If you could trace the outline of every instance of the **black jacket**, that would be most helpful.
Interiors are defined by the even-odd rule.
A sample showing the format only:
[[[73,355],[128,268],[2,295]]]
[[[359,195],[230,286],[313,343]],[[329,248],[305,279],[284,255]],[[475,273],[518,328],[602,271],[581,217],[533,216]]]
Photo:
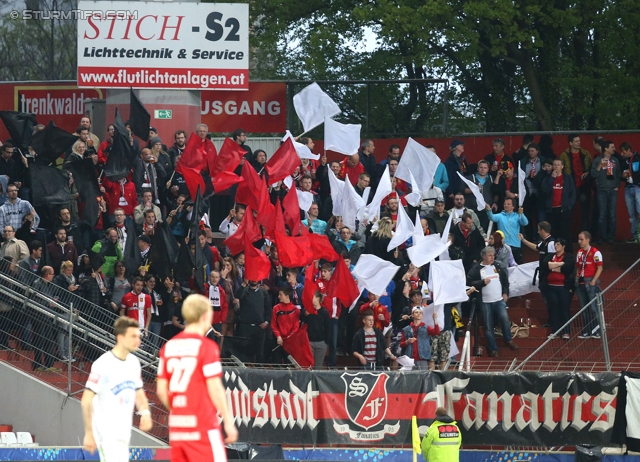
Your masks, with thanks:
[[[477,262],[467,274],[467,286],[474,286],[479,291],[478,298],[479,302],[482,303],[482,294],[481,289],[486,285],[481,277],[480,271],[482,266],[481,262]],[[497,268],[499,273],[499,277],[502,289],[502,294],[509,295],[509,283],[507,270],[498,263],[494,262],[493,266]]]
[[[562,260],[564,265],[560,267],[561,273],[565,275],[564,284],[564,288],[572,294],[575,290],[575,278],[576,264],[575,257],[572,253],[564,252]],[[543,263],[547,269],[545,276],[545,280],[540,279],[540,285],[544,286],[548,286],[548,281],[546,280],[551,271],[548,268],[548,264],[556,254],[548,254]]]
[[[376,366],[381,368],[384,364],[385,354],[385,350],[387,347],[386,341],[384,335],[381,330],[374,328],[374,331],[376,335]],[[353,339],[352,346],[352,351],[362,354],[364,357],[365,336],[364,332],[364,328],[360,328],[356,333]]]
[[[269,295],[264,289],[260,288],[254,290],[247,286],[241,286],[235,291],[235,296],[239,301],[239,308],[236,315],[236,322],[240,324],[260,324],[271,321],[272,306]]]
[[[475,262],[480,261],[480,252],[485,246],[485,241],[478,229],[477,230],[474,226],[465,239],[459,223],[451,228],[451,233],[454,235],[453,246],[461,248],[464,252],[463,265],[467,272]]]
[[[571,175],[563,174],[564,178],[561,207],[563,212],[567,212],[571,211],[576,201],[577,196],[575,183]],[[545,199],[544,206],[544,210],[548,212],[552,210],[553,190],[554,178],[550,174],[542,178],[541,189],[542,195]]]

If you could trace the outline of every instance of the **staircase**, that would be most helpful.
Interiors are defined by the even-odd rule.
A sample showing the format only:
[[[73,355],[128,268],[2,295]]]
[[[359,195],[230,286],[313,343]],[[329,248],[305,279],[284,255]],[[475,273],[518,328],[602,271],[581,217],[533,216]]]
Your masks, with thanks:
[[[612,370],[634,370],[640,358],[640,351],[634,346],[640,332],[636,326],[637,314],[637,305],[640,301],[640,263],[631,269],[623,278],[605,292],[604,310]],[[511,370],[524,360],[546,341],[551,332],[551,328],[543,327],[549,317],[540,293],[533,293],[525,296],[513,298],[508,301],[508,313],[511,321],[520,325],[523,321],[530,320],[529,337],[513,339],[520,349],[513,351],[506,346],[501,338],[496,336],[499,358],[489,358],[483,327],[479,328],[479,345],[482,350],[482,356],[474,358],[472,346],[471,370],[475,372],[504,371]],[[606,371],[605,357],[602,339],[578,339],[583,324],[581,315],[571,325],[571,337],[568,341],[558,338],[552,340],[530,360],[524,365],[523,370],[552,371],[564,371],[599,372]],[[606,289],[640,258],[640,246],[636,244],[615,243],[595,245],[603,253],[604,269],[601,279],[601,289]],[[571,301],[571,317],[581,309],[576,295]],[[536,253],[525,249],[524,261],[534,261],[537,257]],[[526,300],[529,300],[530,307],[526,309]],[[458,344],[461,350],[463,338]],[[578,249],[575,245],[573,255]]]

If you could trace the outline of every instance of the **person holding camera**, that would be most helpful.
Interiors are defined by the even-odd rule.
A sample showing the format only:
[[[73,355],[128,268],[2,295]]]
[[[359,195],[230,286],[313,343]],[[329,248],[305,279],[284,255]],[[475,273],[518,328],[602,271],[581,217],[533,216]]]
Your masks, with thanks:
[[[177,206],[167,214],[166,221],[175,237],[180,243],[187,236],[189,229],[189,224],[188,215],[192,208],[193,207],[186,202],[187,195],[181,193],[177,200]]]

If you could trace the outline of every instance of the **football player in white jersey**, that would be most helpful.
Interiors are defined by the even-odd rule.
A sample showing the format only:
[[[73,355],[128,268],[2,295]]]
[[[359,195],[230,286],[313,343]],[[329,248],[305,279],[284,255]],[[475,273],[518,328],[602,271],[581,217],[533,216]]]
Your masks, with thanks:
[[[101,462],[127,462],[129,458],[129,445],[133,420],[133,408],[135,404],[141,416],[140,429],[144,431],[152,430],[152,422],[148,401],[143,389],[140,361],[132,353],[139,348],[141,341],[139,323],[135,320],[124,316],[117,319],[114,324],[114,331],[116,338],[116,345],[112,350],[104,354],[94,362],[81,402],[85,431],[83,447],[92,454],[98,449]]]

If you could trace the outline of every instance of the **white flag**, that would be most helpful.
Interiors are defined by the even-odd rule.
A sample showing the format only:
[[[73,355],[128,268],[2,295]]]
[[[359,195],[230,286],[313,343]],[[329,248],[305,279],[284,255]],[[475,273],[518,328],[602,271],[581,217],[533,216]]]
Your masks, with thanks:
[[[362,254],[354,268],[352,274],[357,279],[359,287],[365,288],[371,293],[378,295],[382,295],[400,267],[378,257],[372,254]]]
[[[539,287],[533,284],[533,276],[539,265],[538,261],[532,262],[508,268],[509,288],[509,296],[513,297],[525,295],[534,292],[539,292]],[[539,283],[538,279],[535,283]]]
[[[416,217],[414,225],[414,230],[412,234],[412,242],[414,246],[421,240],[425,238],[424,232],[422,226],[419,212],[417,210],[416,213]]]
[[[337,104],[325,93],[322,90],[318,84],[315,82],[306,87],[293,97],[293,103],[296,112],[303,125],[305,133],[320,125],[324,122],[325,117],[332,117],[340,113],[341,111]]]
[[[330,195],[332,199],[332,214],[335,216],[342,216],[342,198],[344,187],[344,181],[337,178],[331,169],[328,169],[328,174],[330,186]]]
[[[524,201],[526,197],[525,174],[525,173],[520,166],[519,162],[518,165],[518,186],[519,206],[523,208]]]
[[[452,224],[453,218],[455,212],[453,211],[452,211],[449,216],[447,223],[446,222],[445,227],[441,236],[441,241],[444,245],[448,242],[448,237],[450,233],[450,229]]]
[[[419,207],[421,203],[421,199],[422,199],[418,184],[414,177],[413,173],[410,171],[410,181],[412,192],[405,196],[405,200],[413,207]]]
[[[431,263],[429,277],[432,290],[432,297],[435,305],[463,302],[468,300],[466,293],[466,274],[461,260],[451,260],[447,261],[435,261]]]
[[[399,204],[396,225],[394,234],[388,245],[387,250],[389,252],[393,249],[398,247],[405,243],[412,235],[414,230],[414,226],[404,208],[401,204]]]
[[[376,192],[370,204],[366,207],[364,211],[367,215],[367,221],[372,222],[375,216],[379,218],[381,205],[382,201],[392,192],[391,183],[388,164],[387,165],[378,185]]]
[[[426,235],[411,247],[407,249],[407,253],[411,262],[417,267],[421,267],[434,260],[441,254],[446,251],[448,247],[448,243],[442,243],[440,235],[436,234]]]
[[[478,211],[486,209],[486,203],[484,197],[480,191],[478,186],[474,183],[466,178],[459,172],[456,173],[460,178],[467,186],[472,192],[476,200],[477,206]]]
[[[347,175],[344,182],[344,186],[341,199],[342,202],[341,213],[343,224],[348,227],[354,234],[356,230],[356,219],[361,208],[365,206],[364,200],[357,193],[351,184]]]
[[[324,149],[341,153],[349,156],[357,153],[360,146],[360,136],[361,124],[342,124],[326,117],[324,131]]]
[[[434,176],[437,168],[440,163],[439,157],[432,151],[423,146],[411,138],[409,138],[396,171],[396,177],[400,178],[411,183],[413,187],[423,191],[427,191],[433,183]],[[412,172],[417,184],[412,183],[411,174]]]
[[[308,212],[313,202],[313,194],[310,192],[303,191],[296,189],[299,204],[299,208],[304,211]]]
[[[286,133],[282,140],[283,141],[290,137],[298,156],[301,159],[308,159],[317,160],[320,158],[320,154],[313,154],[309,148],[305,145],[295,140],[289,130],[286,130]]]

